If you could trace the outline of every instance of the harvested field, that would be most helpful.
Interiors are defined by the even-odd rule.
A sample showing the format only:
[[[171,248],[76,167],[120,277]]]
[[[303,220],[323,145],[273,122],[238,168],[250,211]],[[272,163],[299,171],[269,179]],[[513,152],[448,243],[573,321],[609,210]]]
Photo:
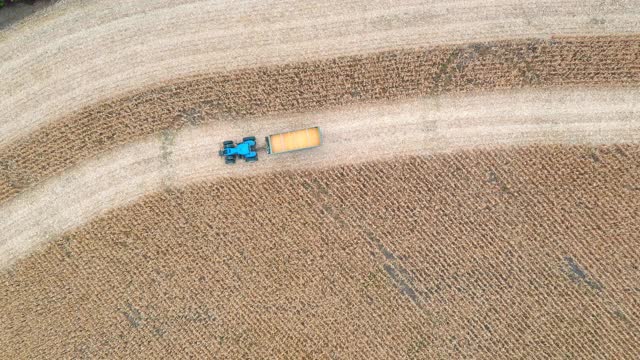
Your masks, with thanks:
[[[640,235],[640,147],[636,145],[613,146],[535,146],[506,150],[470,151],[338,167],[320,171],[279,172],[263,176],[199,184],[147,196],[142,201],[114,211],[64,236],[0,276],[0,354],[3,358],[36,357],[45,349],[49,357],[153,357],[162,356],[387,358],[394,357],[510,357],[633,358],[640,356],[638,326],[640,314]]]
[[[582,0],[432,0],[270,1],[134,0],[113,3],[94,0],[64,0],[24,20],[0,29],[0,359],[29,358],[556,358],[639,359],[640,351],[640,0],[610,1]],[[265,135],[313,126],[322,128],[323,145],[308,151],[260,157],[260,162],[227,166],[215,155],[221,141],[255,134],[260,148]]]
[[[253,69],[179,81],[89,107],[68,118],[55,122],[0,148],[0,202],[79,162],[116,146],[162,130],[180,128],[186,125],[198,125],[205,121],[222,123],[243,117],[315,110],[361,102],[398,99],[449,92],[483,91],[526,87],[636,85],[640,82],[640,36],[621,37],[587,37],[570,39],[510,41],[416,50],[392,51],[369,55],[361,55],[314,62]]]

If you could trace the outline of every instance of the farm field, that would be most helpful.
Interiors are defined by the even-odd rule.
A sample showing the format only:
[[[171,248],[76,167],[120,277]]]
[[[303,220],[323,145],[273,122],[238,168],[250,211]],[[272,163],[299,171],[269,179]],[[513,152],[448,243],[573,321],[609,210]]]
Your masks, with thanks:
[[[116,10],[100,1],[61,1],[0,30],[0,314],[0,358],[132,357],[369,358],[515,357],[640,358],[640,268],[640,2],[516,1],[353,1],[349,2],[229,1],[125,1]],[[289,154],[266,155],[264,136],[319,125],[324,143],[319,147]],[[216,154],[223,141],[250,135],[258,138],[259,162],[228,165]]]
[[[35,356],[44,347],[55,357],[84,353],[102,357],[130,356],[323,357],[335,352],[343,357],[370,357],[551,356],[560,353],[620,357],[637,354],[637,270],[640,197],[637,193],[637,178],[640,173],[640,148],[636,145],[616,146],[529,146],[515,150],[467,151],[427,157],[412,157],[319,170],[290,171],[280,174],[196,184],[148,196],[60,237],[43,251],[26,259],[15,270],[0,276],[4,306],[0,338],[9,355]]]

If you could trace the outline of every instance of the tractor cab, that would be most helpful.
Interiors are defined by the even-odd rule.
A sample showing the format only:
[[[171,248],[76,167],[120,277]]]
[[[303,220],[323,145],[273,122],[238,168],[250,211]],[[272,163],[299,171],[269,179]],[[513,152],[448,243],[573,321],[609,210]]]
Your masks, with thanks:
[[[244,158],[248,162],[253,162],[258,160],[256,149],[256,140],[254,136],[243,138],[242,142],[234,145],[234,141],[228,140],[223,142],[223,149],[219,151],[219,155],[225,158],[225,164],[234,164],[237,157]]]

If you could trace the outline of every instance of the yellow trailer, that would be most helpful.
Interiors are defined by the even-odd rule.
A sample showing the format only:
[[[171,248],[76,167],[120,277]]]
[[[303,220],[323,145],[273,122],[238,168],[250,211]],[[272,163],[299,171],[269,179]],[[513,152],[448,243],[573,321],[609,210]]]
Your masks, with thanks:
[[[271,135],[266,137],[267,151],[270,154],[276,154],[299,150],[311,148],[319,146],[321,143],[321,136],[319,126],[306,129],[298,130],[279,134]]]

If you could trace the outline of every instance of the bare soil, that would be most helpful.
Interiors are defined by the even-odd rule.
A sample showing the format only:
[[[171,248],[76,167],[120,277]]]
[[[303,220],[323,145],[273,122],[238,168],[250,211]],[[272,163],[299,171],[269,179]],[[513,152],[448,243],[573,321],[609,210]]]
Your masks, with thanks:
[[[535,146],[506,150],[472,151],[342,166],[320,171],[287,171],[255,177],[203,183],[150,195],[135,204],[116,210],[62,237],[0,276],[0,358],[107,357],[111,358],[199,356],[204,357],[255,357],[422,358],[426,357],[639,358],[640,272],[636,262],[640,256],[640,146],[622,146]]]
[[[182,80],[125,96],[89,107],[67,118],[47,125],[5,146],[0,149],[0,201],[6,200],[77,163],[112,148],[150,134],[205,122],[224,122],[242,117],[305,111],[356,103],[445,93],[533,87],[617,85],[637,85],[640,80],[640,39],[636,36],[586,37],[541,40],[520,40],[386,52],[216,74]]]

